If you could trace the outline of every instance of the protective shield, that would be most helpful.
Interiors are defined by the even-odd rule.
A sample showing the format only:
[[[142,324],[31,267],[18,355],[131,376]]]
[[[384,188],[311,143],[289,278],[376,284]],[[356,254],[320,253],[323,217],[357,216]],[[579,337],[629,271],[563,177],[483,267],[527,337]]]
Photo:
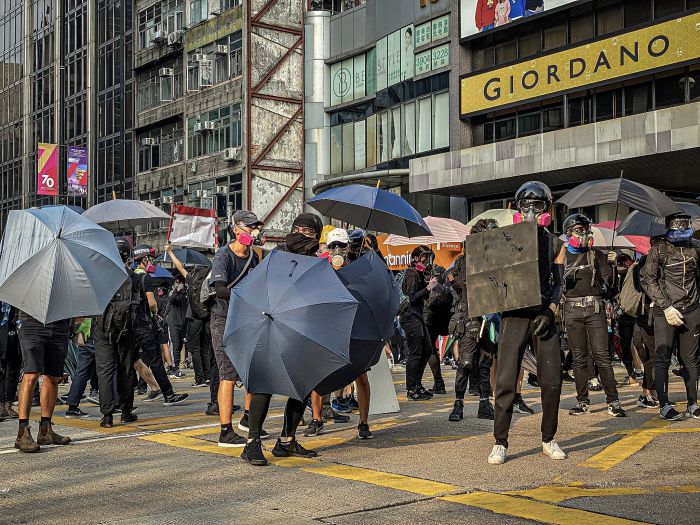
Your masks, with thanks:
[[[520,309],[541,304],[540,280],[538,262],[537,224],[525,222],[470,235],[466,238],[465,261],[469,317]]]

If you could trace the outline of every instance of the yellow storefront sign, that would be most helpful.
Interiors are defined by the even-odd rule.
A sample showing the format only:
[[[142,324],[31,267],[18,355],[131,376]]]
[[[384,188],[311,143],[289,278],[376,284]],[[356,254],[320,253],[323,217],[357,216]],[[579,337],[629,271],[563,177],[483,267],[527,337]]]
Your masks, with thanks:
[[[487,72],[466,76],[461,79],[461,116],[465,117],[475,113],[592,85],[660,68],[684,63],[700,57],[700,13],[696,12],[686,16],[626,33],[620,34],[559,52],[546,55]]]

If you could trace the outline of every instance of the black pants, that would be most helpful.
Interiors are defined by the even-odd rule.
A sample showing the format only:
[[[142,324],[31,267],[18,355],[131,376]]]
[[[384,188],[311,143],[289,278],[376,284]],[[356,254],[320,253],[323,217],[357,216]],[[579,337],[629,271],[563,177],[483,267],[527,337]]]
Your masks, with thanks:
[[[134,396],[134,387],[136,383],[136,376],[134,365],[137,355],[137,351],[133,336],[130,332],[125,332],[117,343],[110,343],[102,328],[102,322],[98,319],[93,325],[93,332],[95,348],[95,366],[98,378],[100,410],[103,415],[111,415],[114,411],[116,403],[114,392],[114,383],[116,375],[116,388],[122,410],[129,411],[133,408]]]
[[[618,331],[620,339],[622,355],[621,354],[621,359],[626,369],[628,376],[634,378],[635,372],[632,353],[631,349],[633,340],[636,321],[635,317],[623,313],[618,319]]]
[[[262,428],[268,411],[271,398],[271,394],[265,394],[255,393],[252,397],[248,414],[249,434],[249,439],[259,439]],[[303,417],[304,412],[308,399],[301,401],[289,397],[285,407],[283,427],[281,437],[294,437],[297,429]]]
[[[192,356],[192,360],[196,383],[203,383],[210,378],[210,348],[211,344],[210,337],[207,332],[206,321],[192,318],[187,320],[187,347]]]
[[[401,318],[401,325],[406,334],[407,344],[406,369],[406,387],[408,392],[413,391],[422,386],[422,378],[425,368],[432,353],[432,349],[430,340],[430,336],[423,320],[412,314]]]
[[[636,321],[633,338],[634,346],[643,365],[644,371],[644,375],[642,385],[643,389],[655,390],[654,375],[654,365],[656,353],[653,320],[653,318],[639,316]]]
[[[17,336],[15,332],[14,335],[8,335],[4,362],[0,364],[0,403],[5,402],[14,402],[17,392],[21,367],[22,365],[22,357]]]
[[[542,413],[541,431],[543,443],[551,441],[556,434],[558,423],[558,413],[562,386],[559,335],[556,325],[552,324],[547,333],[541,336],[532,336],[532,322],[537,314],[520,312],[507,312],[503,314],[498,351],[498,361],[495,400],[494,436],[497,444],[508,447],[508,438],[520,369],[525,349],[530,339],[537,359],[538,379],[541,391]]]
[[[489,345],[494,345],[484,337],[479,340],[477,331],[467,331],[459,341],[459,359],[457,363],[458,367],[455,382],[455,398],[463,400],[469,383],[478,385],[480,396],[483,400],[489,398],[492,392],[490,378],[490,373],[493,362],[493,353]],[[475,374],[477,379],[472,379]]]
[[[608,344],[607,320],[604,305],[599,303],[597,307],[593,305],[583,307],[575,306],[571,303],[566,303],[564,310],[564,317],[569,340],[569,348],[573,355],[573,364],[577,394],[577,401],[582,402],[589,402],[588,381],[589,371],[589,354],[597,367],[597,371],[606,395],[606,402],[610,403],[619,400]]]
[[[434,383],[436,387],[444,386],[444,381],[441,370],[439,352],[435,345],[440,334],[438,328],[427,325],[427,328],[431,343],[431,353],[428,360],[428,365],[430,366],[432,374],[434,378]]]
[[[170,340],[172,344],[173,360],[175,368],[178,368],[181,361],[181,356],[187,334],[187,324],[179,325],[169,321],[168,326]]]
[[[684,314],[684,325],[679,327],[669,325],[660,309],[654,307],[654,330],[656,346],[656,355],[654,367],[654,381],[660,405],[662,407],[668,404],[668,373],[675,339],[678,338],[679,350],[679,359],[682,365],[682,376],[685,383],[688,405],[697,404],[698,358],[700,323],[700,307]]]
[[[164,365],[161,349],[156,332],[155,328],[147,321],[137,319],[135,325],[134,331],[136,343],[142,350],[142,360],[151,370],[158,385],[164,397],[170,397],[173,393],[173,388],[168,378]]]

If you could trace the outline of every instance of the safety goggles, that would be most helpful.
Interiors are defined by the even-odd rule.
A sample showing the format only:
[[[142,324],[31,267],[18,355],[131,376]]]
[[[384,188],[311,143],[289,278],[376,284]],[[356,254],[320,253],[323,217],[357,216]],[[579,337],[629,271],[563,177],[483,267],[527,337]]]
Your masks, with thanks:
[[[339,242],[333,242],[327,245],[328,248],[332,250],[337,248],[341,249],[345,249],[348,248],[349,244],[341,242],[337,241]]]
[[[582,236],[589,234],[590,234],[591,230],[590,227],[581,225],[577,225],[577,226],[572,227],[571,232],[573,235]]]
[[[533,212],[539,214],[545,212],[547,208],[547,203],[543,201],[539,200],[528,199],[524,199],[518,202],[518,208],[520,212],[524,213]]]
[[[689,218],[686,217],[682,218],[676,218],[672,219],[669,223],[669,230],[685,230],[691,228],[691,222]]]
[[[294,226],[296,227],[293,227],[292,233],[301,233],[306,236],[312,237],[316,235],[316,230],[312,228],[299,226]]]

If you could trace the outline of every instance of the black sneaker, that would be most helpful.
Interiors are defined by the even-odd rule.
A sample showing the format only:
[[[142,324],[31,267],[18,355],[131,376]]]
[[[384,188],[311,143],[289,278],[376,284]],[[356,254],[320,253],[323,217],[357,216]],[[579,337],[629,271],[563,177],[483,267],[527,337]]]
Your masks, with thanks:
[[[608,405],[608,414],[614,417],[624,417],[627,415],[625,411],[621,406],[619,401],[614,401]]]
[[[318,456],[318,453],[314,451],[305,449],[304,447],[299,444],[295,438],[291,441],[287,443],[282,443],[280,439],[278,438],[274,448],[273,447],[272,454],[276,457],[285,457],[296,456],[306,458],[313,458]]]
[[[494,420],[495,415],[493,406],[488,399],[480,400],[477,416],[480,419]]]
[[[74,419],[85,418],[89,417],[89,414],[84,412],[78,407],[74,408],[76,409],[70,409],[66,410],[65,415],[64,417],[68,419]]]
[[[588,381],[588,390],[591,391],[599,391],[603,390],[603,388],[598,378],[594,378]]]
[[[369,428],[369,425],[366,423],[360,423],[358,426],[358,435],[359,439],[363,440],[372,439],[373,435]]]
[[[432,399],[432,396],[423,393],[422,391],[418,390],[413,390],[415,391],[411,391],[407,392],[407,397],[409,400],[418,401],[427,400]]]
[[[268,464],[268,462],[263,453],[261,441],[258,439],[254,439],[246,444],[240,457],[252,465],[257,466],[264,466]]]
[[[316,419],[312,419],[311,421],[303,433],[305,437],[311,437],[316,436],[323,433],[323,421]]]
[[[444,395],[447,393],[444,384],[434,384],[433,387],[428,392],[435,395]]]
[[[659,403],[657,399],[651,396],[640,395],[637,401],[637,405],[643,408],[659,408]]]
[[[159,389],[160,390],[150,391],[144,400],[144,401],[149,402],[154,401],[163,397],[162,391]]]
[[[164,398],[163,406],[175,406],[181,404],[184,400],[188,398],[187,392],[182,394],[173,394],[168,397]]]
[[[589,414],[589,407],[587,402],[579,402],[569,410],[569,415],[575,416]]]
[[[513,407],[513,411],[517,413],[531,415],[535,413],[533,409],[532,409],[526,404],[521,396],[517,396]]]
[[[575,382],[575,378],[571,376],[572,375],[568,372],[564,372],[562,375],[562,378],[563,382],[573,383]]]
[[[463,406],[464,402],[460,399],[456,399],[454,403],[454,407],[448,417],[448,421],[455,422],[463,420]]]
[[[194,388],[206,387],[209,385],[205,382],[200,382],[196,381],[190,386]]]
[[[240,411],[242,407],[240,405],[234,404],[232,406],[232,413],[237,412],[235,411]]]
[[[131,423],[137,421],[138,417],[131,411],[123,411],[121,415],[121,423]]]
[[[149,392],[148,391],[147,387],[137,387],[136,390],[136,395],[145,395]]]
[[[350,421],[350,417],[346,415],[335,412],[330,405],[324,405],[322,412],[322,419],[328,421],[332,420],[335,423],[347,423]]]
[[[418,387],[418,390],[425,395],[429,396],[431,398],[433,397],[433,393],[425,389],[422,385]]]
[[[660,418],[663,419],[673,421],[681,420],[683,418],[683,414],[677,411],[670,405],[668,404],[661,408],[660,413]]]
[[[111,415],[104,415],[100,423],[100,427],[105,428],[112,428],[113,426],[113,416]]]
[[[215,416],[220,414],[219,413],[218,403],[214,402],[215,403],[207,403],[207,408],[205,411],[205,415],[211,416]]]
[[[247,439],[241,436],[236,433],[231,429],[225,431],[222,430],[218,442],[218,446],[222,447],[231,448],[240,448],[245,446],[247,442]]]
[[[351,395],[351,396],[346,399],[345,404],[351,408],[353,410],[359,410],[359,404],[355,397]]]
[[[468,395],[473,396],[479,396],[480,394],[478,387],[469,387],[468,391]]]

